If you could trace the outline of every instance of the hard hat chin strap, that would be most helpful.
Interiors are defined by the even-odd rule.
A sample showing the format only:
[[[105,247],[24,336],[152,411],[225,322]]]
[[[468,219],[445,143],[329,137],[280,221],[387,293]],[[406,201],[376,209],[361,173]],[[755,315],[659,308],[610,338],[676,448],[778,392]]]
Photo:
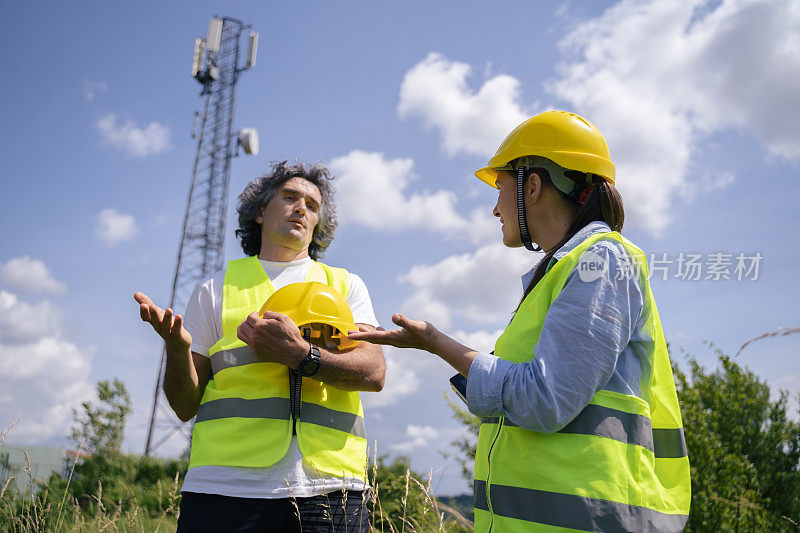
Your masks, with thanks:
[[[531,236],[529,232],[527,224],[524,196],[525,165],[520,165],[517,171],[517,207],[518,221],[520,232],[520,236],[523,244],[528,250],[536,252],[541,251],[541,247],[538,246],[534,247],[532,243]]]

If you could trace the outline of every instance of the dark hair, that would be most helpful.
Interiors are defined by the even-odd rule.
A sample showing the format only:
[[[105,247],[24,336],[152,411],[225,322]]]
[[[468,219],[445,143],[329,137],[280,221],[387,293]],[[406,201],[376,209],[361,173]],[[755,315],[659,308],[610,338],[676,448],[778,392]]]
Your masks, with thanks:
[[[621,231],[624,221],[624,209],[621,196],[615,186],[600,176],[590,174],[591,184],[586,183],[586,173],[566,170],[565,175],[576,182],[576,190],[571,194],[566,194],[553,185],[548,171],[543,168],[533,168],[528,170],[526,180],[534,171],[540,176],[543,186],[548,186],[557,191],[565,201],[575,204],[578,210],[563,239],[547,252],[537,266],[532,279],[526,288],[521,299],[520,304],[544,276],[548,265],[554,254],[580,230],[593,221],[602,221],[609,225],[612,231]],[[580,207],[579,199],[587,187],[592,187],[584,204]]]
[[[308,249],[309,256],[315,260],[321,257],[334,238],[334,233],[338,223],[336,216],[332,180],[334,179],[327,167],[320,163],[306,164],[297,162],[289,166],[286,160],[273,162],[270,172],[250,182],[239,196],[239,202],[237,207],[239,227],[235,233],[246,256],[259,255],[261,247],[261,224],[255,221],[261,207],[268,204],[280,186],[292,178],[300,177],[314,184],[320,192],[322,198],[318,221],[313,231],[312,241]]]

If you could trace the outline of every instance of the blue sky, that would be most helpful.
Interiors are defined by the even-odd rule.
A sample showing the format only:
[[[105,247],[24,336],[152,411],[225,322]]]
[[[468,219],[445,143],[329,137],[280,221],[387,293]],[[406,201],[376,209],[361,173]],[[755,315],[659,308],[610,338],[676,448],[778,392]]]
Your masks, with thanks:
[[[0,3],[0,41],[8,51],[0,93],[5,119],[1,146],[0,287],[0,429],[19,419],[6,441],[15,444],[63,444],[72,420],[71,408],[91,396],[95,381],[117,376],[126,382],[135,404],[124,445],[133,452],[143,449],[159,354],[159,340],[139,320],[132,293],[142,289],[158,302],[168,301],[195,148],[189,135],[200,86],[188,76],[194,39],[204,35],[213,14],[237,17],[261,33],[257,66],[240,78],[235,126],[258,128],[262,154],[233,161],[225,252],[230,259],[242,256],[234,235],[233,201],[245,184],[277,159],[324,160],[336,172],[340,229],[324,260],[360,274],[369,287],[379,320],[387,326],[396,311],[423,318],[479,349],[489,349],[520,294],[519,277],[539,256],[501,247],[499,227],[491,215],[496,193],[473,177],[510,130],[523,119],[549,108],[576,110],[597,124],[608,139],[628,217],[623,233],[650,253],[667,254],[668,279],[652,281],[664,328],[680,365],[685,350],[709,366],[716,360],[705,339],[730,352],[761,333],[798,324],[798,255],[791,234],[798,221],[800,142],[800,7],[791,1],[739,1],[713,2],[461,2],[378,4],[207,2],[180,3]],[[464,492],[457,466],[440,455],[460,432],[442,398],[452,370],[427,354],[389,350],[386,390],[365,396],[369,436],[378,442],[379,453],[408,454],[419,471],[433,470],[438,493]],[[765,339],[748,347],[739,358],[774,386],[800,392],[799,337]],[[710,253],[762,255],[757,279],[692,281],[675,278],[679,254],[699,254],[706,269]],[[163,453],[181,449],[176,440]]]

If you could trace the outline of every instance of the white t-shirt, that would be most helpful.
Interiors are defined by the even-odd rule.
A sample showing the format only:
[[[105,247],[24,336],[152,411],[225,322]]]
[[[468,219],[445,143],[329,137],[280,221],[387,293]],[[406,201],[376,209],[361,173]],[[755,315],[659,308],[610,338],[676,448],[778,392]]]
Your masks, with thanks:
[[[222,495],[234,497],[263,498],[309,497],[339,490],[365,490],[364,481],[351,478],[334,477],[318,472],[305,464],[297,443],[297,438],[293,435],[288,453],[274,465],[264,468],[253,468],[214,466],[196,466],[188,469],[181,491]],[[224,271],[220,271],[196,287],[188,303],[184,319],[184,326],[192,336],[192,351],[207,356],[211,347],[222,337],[222,310]],[[300,260],[289,262],[260,261],[276,290],[288,284],[305,281],[312,261],[309,257]],[[362,279],[351,272],[347,300],[353,314],[354,322],[378,326],[368,291]]]

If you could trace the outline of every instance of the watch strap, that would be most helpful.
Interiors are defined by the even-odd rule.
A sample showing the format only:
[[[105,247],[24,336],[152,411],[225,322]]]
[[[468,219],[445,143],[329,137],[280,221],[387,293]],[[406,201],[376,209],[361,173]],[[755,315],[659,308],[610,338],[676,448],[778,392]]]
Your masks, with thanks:
[[[311,344],[307,356],[300,362],[298,369],[301,375],[305,377],[310,377],[318,373],[321,367],[321,355],[318,347]]]

